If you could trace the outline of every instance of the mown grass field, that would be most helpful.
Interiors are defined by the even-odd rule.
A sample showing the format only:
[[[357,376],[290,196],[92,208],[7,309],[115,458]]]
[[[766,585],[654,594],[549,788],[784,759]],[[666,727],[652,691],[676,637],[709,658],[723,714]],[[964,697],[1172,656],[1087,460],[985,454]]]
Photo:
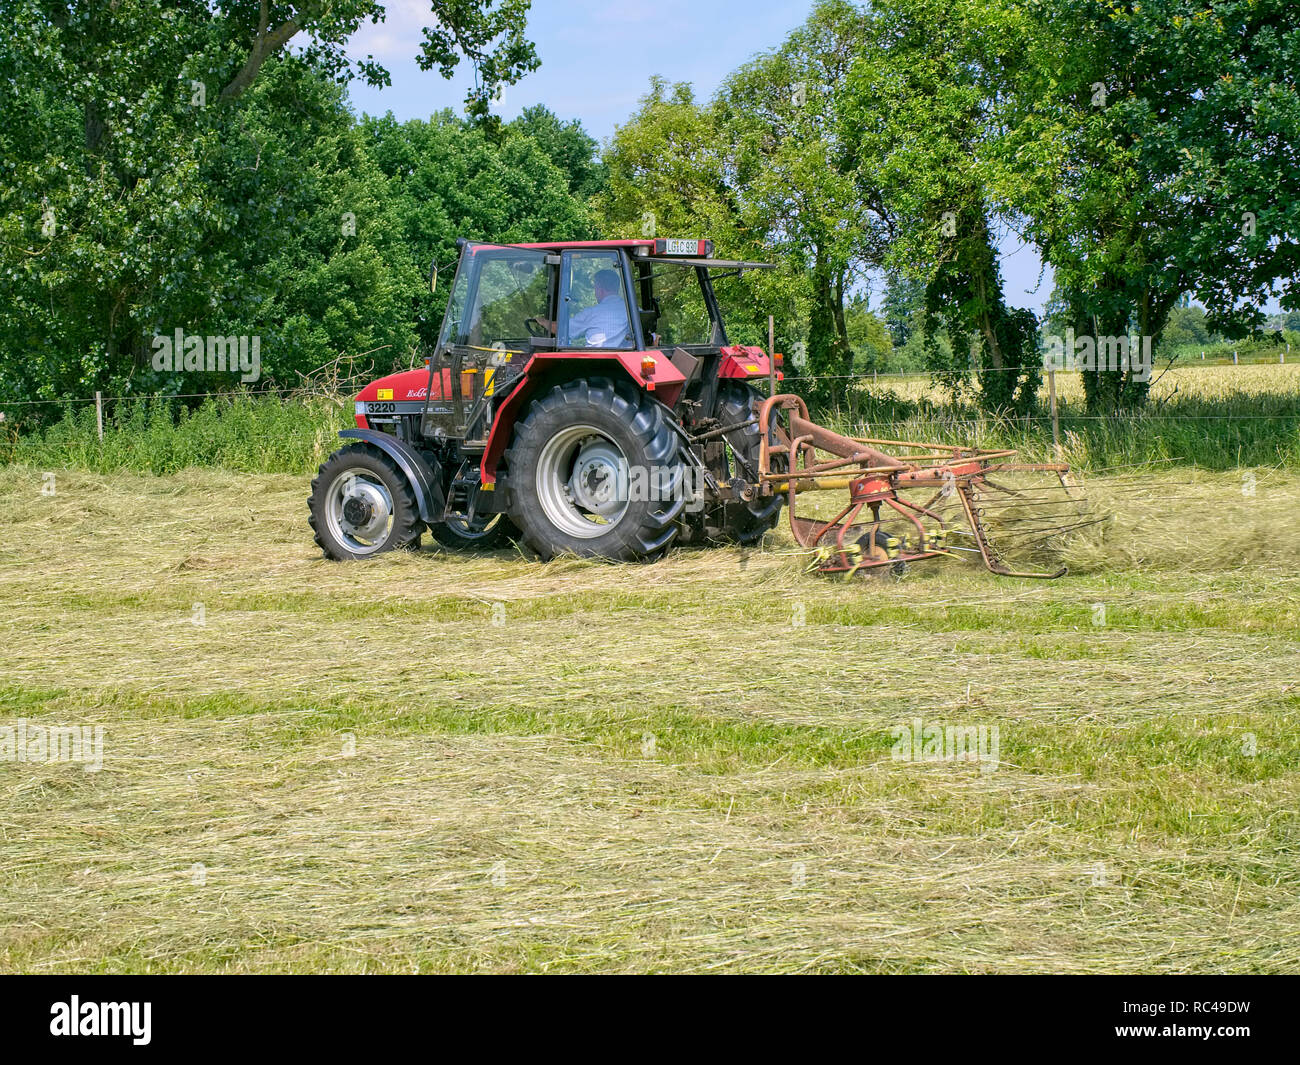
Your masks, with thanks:
[[[847,585],[805,576],[784,532],[759,551],[684,549],[645,567],[404,551],[352,566],[321,561],[305,526],[307,477],[192,469],[168,476],[56,470],[52,496],[40,466],[15,466],[0,479],[0,723],[105,726],[104,768],[0,762],[0,969],[7,971],[265,971],[1296,972],[1300,959],[1300,472],[1282,469],[1157,471],[1135,492],[1133,472],[1091,478],[1088,491],[1115,515],[1069,547],[1070,576],[1053,583],[1001,579],[954,560]],[[920,718],[926,724],[998,727],[998,764],[893,759],[894,727]]]

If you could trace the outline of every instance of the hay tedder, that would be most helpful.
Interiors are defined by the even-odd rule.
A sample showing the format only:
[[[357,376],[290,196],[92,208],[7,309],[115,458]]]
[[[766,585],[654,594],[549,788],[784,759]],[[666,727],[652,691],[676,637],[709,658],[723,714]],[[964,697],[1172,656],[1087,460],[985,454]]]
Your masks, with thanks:
[[[1019,548],[1037,547],[1079,523],[1067,520],[1077,512],[1081,494],[1067,481],[1068,465],[1015,463],[1016,452],[843,436],[811,421],[803,399],[786,393],[763,400],[758,413],[761,438],[760,479],[787,495],[791,529],[797,544],[813,553],[812,567],[823,573],[853,573],[882,566],[897,570],[906,563],[963,551],[977,552],[988,570],[1004,576],[1056,578],[1065,574],[1064,566],[1046,572],[1010,569],[989,537],[989,506],[996,507],[996,525],[1011,529],[1010,542]],[[796,514],[799,491],[847,487],[850,501],[828,521]],[[972,546],[948,545],[951,522],[941,511],[958,507]],[[1061,492],[1051,483],[1015,488],[992,476],[1021,479],[1047,473],[1057,475]],[[924,504],[905,497],[904,493],[926,494]],[[903,450],[903,458],[884,452],[884,447]],[[829,453],[830,458],[818,458],[818,451]]]
[[[1055,577],[1065,570],[1037,559],[1062,531],[1078,523],[1080,500],[1063,464],[1017,464],[1014,452],[844,436],[812,421],[801,397],[777,392],[782,356],[729,342],[715,287],[767,264],[714,258],[711,241],[654,239],[505,245],[464,242],[437,344],[423,367],[396,373],[368,384],[355,399],[356,427],[340,433],[348,442],[321,466],[308,504],[318,546],[333,559],[355,559],[418,543],[425,530],[447,547],[486,547],[521,540],[545,559],[565,554],[623,560],[655,557],[675,542],[756,542],[777,524],[784,502],[798,549],[820,573],[899,572],[907,563],[941,556],[970,557],[1002,575]],[[846,488],[850,499],[833,514],[826,490]]]

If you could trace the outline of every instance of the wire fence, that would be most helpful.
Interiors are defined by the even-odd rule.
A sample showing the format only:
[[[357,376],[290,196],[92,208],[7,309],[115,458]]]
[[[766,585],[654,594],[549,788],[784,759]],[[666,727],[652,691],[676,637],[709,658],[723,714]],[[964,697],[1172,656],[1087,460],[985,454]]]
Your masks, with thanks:
[[[56,406],[130,401],[135,402],[282,396],[302,396],[347,403],[355,398],[356,391],[328,393],[301,386],[281,388],[265,388],[183,393],[141,393],[117,395],[42,397],[0,400],[0,411],[7,407],[50,405]],[[852,381],[865,385],[886,381],[918,381],[956,378],[975,379],[997,373],[1025,373],[1024,367],[989,367],[975,370],[928,370],[876,371],[839,375],[787,373],[785,383],[788,387],[826,381]],[[1179,364],[1160,370],[1155,376],[1171,371],[1193,369],[1227,373],[1240,370],[1246,366],[1284,366],[1292,368],[1300,366],[1298,362],[1277,364],[1269,362],[1208,364],[1200,367],[1194,363]],[[1057,378],[1066,378],[1081,371],[1056,370]],[[359,391],[371,378],[357,380],[351,387]],[[766,379],[754,378],[759,383]]]
[[[894,371],[867,371],[859,373],[836,375],[787,375],[794,379],[804,381],[855,380],[861,382],[873,382],[879,379],[892,379],[942,378],[946,377],[975,378],[998,373],[1023,374],[1035,369],[1045,375],[1053,372],[1062,377],[1086,372],[1078,369],[1054,369],[1047,367],[1006,366],[971,369],[929,369]],[[1293,368],[1300,365],[1300,360],[1289,362],[1257,361],[1234,363],[1226,362],[1221,363],[1177,362],[1166,366],[1152,367],[1152,373],[1158,376],[1171,370],[1186,370],[1237,371],[1250,366],[1283,366]]]

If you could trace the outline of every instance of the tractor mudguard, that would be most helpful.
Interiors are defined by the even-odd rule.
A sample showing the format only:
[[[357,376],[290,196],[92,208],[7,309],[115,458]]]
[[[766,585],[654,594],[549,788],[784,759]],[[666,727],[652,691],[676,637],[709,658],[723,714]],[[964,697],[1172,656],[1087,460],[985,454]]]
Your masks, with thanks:
[[[443,521],[446,505],[442,484],[440,464],[427,459],[405,442],[388,433],[367,429],[347,429],[339,432],[340,438],[360,440],[375,446],[390,456],[404,473],[416,494],[420,517],[426,523],[431,524]]]
[[[538,390],[577,377],[601,376],[626,379],[638,388],[652,393],[658,399],[671,407],[685,383],[685,376],[672,362],[668,355],[657,349],[644,351],[594,348],[581,350],[543,351],[533,353],[524,367],[518,384],[497,410],[480,464],[481,482],[486,487],[495,485],[497,466],[508,444],[515,420]],[[654,362],[654,374],[643,373],[643,365]]]
[[[718,375],[720,379],[767,379],[769,372],[769,358],[762,348],[750,346],[734,345],[720,348],[720,352],[723,357],[719,368]]]

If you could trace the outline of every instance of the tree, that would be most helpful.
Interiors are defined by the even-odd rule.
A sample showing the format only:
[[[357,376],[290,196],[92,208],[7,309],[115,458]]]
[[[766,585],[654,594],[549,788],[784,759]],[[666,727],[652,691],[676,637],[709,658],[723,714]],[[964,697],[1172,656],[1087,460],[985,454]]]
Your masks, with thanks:
[[[269,290],[264,274],[305,226],[338,227],[339,192],[350,187],[356,215],[380,218],[347,172],[365,173],[364,161],[338,123],[348,121],[336,86],[357,75],[381,85],[388,74],[370,60],[353,65],[342,52],[343,41],[365,20],[382,18],[384,5],[366,0],[273,3],[268,0],[126,0],[111,4],[81,0],[11,0],[0,28],[0,106],[5,114],[0,146],[0,395],[83,395],[97,387],[126,388],[144,362],[151,331],[174,323],[227,336],[238,323],[271,333],[284,319],[258,319],[256,312],[286,314],[282,288]],[[436,0],[420,50],[420,64],[449,75],[462,55],[471,59],[478,73],[469,106],[480,113],[495,86],[515,79],[537,63],[523,32],[527,0]],[[318,279],[356,285],[355,320],[388,321],[380,303],[393,288],[384,279],[384,226],[378,225],[370,251],[316,243],[317,254],[345,257]],[[330,136],[323,154],[341,167],[334,181],[325,181],[310,135]],[[345,311],[333,305],[339,325],[317,335],[339,338]],[[401,340],[376,323],[391,344]]]
[[[635,112],[615,132],[603,156],[608,181],[595,200],[604,231],[611,235],[648,237],[658,234],[720,234],[719,227],[734,228],[735,205],[726,181],[726,148],[712,114],[696,102],[691,86],[683,83],[671,85],[656,76]]]
[[[769,261],[770,252],[743,221],[729,177],[729,143],[715,108],[699,106],[688,84],[671,85],[656,77],[637,109],[615,132],[604,154],[608,184],[594,201],[602,233],[609,237],[696,236],[713,238],[720,255]],[[802,341],[808,289],[802,273],[788,267],[779,271],[755,271],[718,285],[732,341],[767,346],[767,314],[777,319],[777,349],[794,354]]]
[[[444,111],[427,122],[418,119],[398,124],[391,115],[363,122],[362,131],[386,186],[385,193],[395,207],[402,246],[408,251],[403,264],[408,314],[422,343],[429,346],[435,341],[446,289],[431,301],[426,284],[431,260],[447,266],[457,262],[457,237],[507,243],[560,239],[589,239],[596,234],[588,205],[570,192],[573,175],[557,165],[552,156],[553,141],[539,143],[521,127],[510,124],[500,139],[476,123],[463,121]]]
[[[1158,342],[1179,299],[1189,292],[1207,308],[1209,328],[1239,337],[1261,323],[1259,307],[1280,281],[1284,306],[1300,307],[1300,98],[1294,72],[1300,68],[1300,11],[1288,0],[1150,0],[1102,5],[1089,0],[1022,1],[1017,44],[1003,68],[1005,83],[997,102],[999,133],[994,148],[1002,173],[996,182],[1001,198],[1027,220],[1027,232],[1054,267],[1069,310],[1069,322],[1080,335],[1147,336]],[[1103,412],[1144,402],[1148,384],[1137,374],[1100,368],[1083,377],[1089,410]]]
[[[384,22],[386,5],[376,0],[307,0],[295,2],[269,0],[231,0],[215,3],[226,62],[217,66],[221,101],[233,101],[247,91],[267,62],[283,55],[291,43],[301,43],[303,61],[342,83],[358,75],[370,85],[390,85],[390,74],[370,57],[354,66],[343,47],[363,22]],[[430,0],[427,25],[422,29],[417,61],[422,70],[437,69],[443,78],[451,77],[462,58],[468,58],[475,68],[475,83],[466,95],[469,113],[486,117],[490,101],[498,86],[512,83],[539,64],[534,47],[523,35],[531,0]]]
[[[246,222],[257,238],[224,245],[220,300],[194,324],[210,323],[204,331],[262,335],[263,358],[270,375],[286,384],[340,355],[366,355],[383,365],[409,362],[417,344],[409,311],[412,289],[428,292],[405,238],[398,206],[393,202],[363,131],[357,128],[338,85],[285,64],[266,69],[243,103],[243,138],[232,145],[236,152],[227,162],[225,197],[273,207],[252,213]]]
[[[1171,310],[1168,321],[1163,332],[1163,338],[1166,343],[1172,346],[1199,344],[1204,345],[1210,342],[1210,334],[1205,324],[1206,318],[1204,310],[1198,306],[1182,304]]]
[[[954,0],[885,0],[875,6],[869,44],[854,61],[842,107],[845,138],[857,142],[857,182],[861,199],[878,203],[894,237],[887,257],[890,273],[924,286],[926,346],[931,367],[947,371],[953,384],[976,371],[980,398],[988,409],[1026,411],[1035,403],[1040,374],[1034,315],[1007,307],[1003,298],[995,229],[998,214],[983,157],[990,131],[988,115],[991,83],[1008,40],[1013,38],[1014,20],[1003,5]],[[941,330],[950,343],[937,342]]]
[[[893,350],[889,332],[884,322],[869,309],[867,296],[863,293],[856,293],[846,301],[845,314],[848,341],[854,356],[853,369],[854,373],[866,373],[891,369]]]
[[[726,175],[740,228],[808,277],[807,367],[811,374],[836,378],[852,374],[853,357],[845,313],[845,299],[866,266],[881,262],[884,233],[880,204],[855,185],[859,144],[845,135],[839,118],[840,100],[853,61],[866,40],[869,19],[866,10],[844,0],[820,0],[807,19],[778,48],[747,63],[725,79],[714,106],[716,124],[729,146]]]
[[[544,106],[539,104],[524,109],[520,116],[508,125],[507,129],[532,139],[548,158],[549,162],[566,174],[571,195],[585,202],[604,188],[606,180],[605,166],[599,157],[598,144],[584,129],[578,120],[562,121]]]
[[[901,272],[890,272],[887,277],[882,307],[882,315],[894,346],[900,347],[907,343],[917,327],[918,316],[923,315],[925,302],[924,283]]]

